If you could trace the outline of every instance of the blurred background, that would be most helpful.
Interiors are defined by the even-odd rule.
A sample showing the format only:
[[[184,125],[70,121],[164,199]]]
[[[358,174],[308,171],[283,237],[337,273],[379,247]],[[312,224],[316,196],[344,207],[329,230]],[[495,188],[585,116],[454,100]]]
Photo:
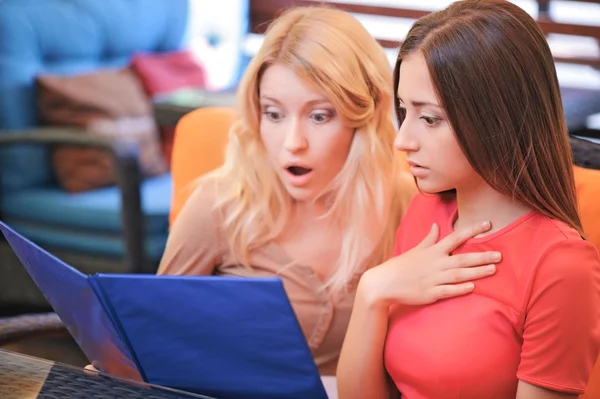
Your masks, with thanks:
[[[172,219],[173,199],[180,175],[198,176],[222,162],[223,147],[198,146],[194,157],[178,158],[176,125],[183,116],[198,108],[234,108],[235,90],[244,69],[261,44],[262,34],[269,22],[287,6],[320,4],[315,0],[0,0],[0,219],[36,243],[83,272],[154,273],[163,251]],[[575,164],[590,169],[600,169],[598,142],[600,127],[600,1],[536,0],[514,0],[541,24],[555,57],[569,131],[574,146]],[[0,347],[80,365],[87,363],[56,319],[48,316],[51,308],[3,239],[0,243]],[[392,65],[399,44],[416,18],[449,5],[452,1],[430,0],[341,0],[327,3],[352,12],[384,46]],[[193,133],[206,138],[216,134],[216,119],[198,120]]]

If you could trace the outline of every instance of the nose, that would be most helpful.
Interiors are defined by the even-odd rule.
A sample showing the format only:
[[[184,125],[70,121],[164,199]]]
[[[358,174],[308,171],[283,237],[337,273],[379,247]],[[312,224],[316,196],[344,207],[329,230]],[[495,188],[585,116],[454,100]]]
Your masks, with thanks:
[[[419,150],[419,144],[417,140],[410,132],[409,121],[405,119],[401,125],[395,138],[394,142],[394,146],[397,150],[407,152],[414,152]]]
[[[308,147],[308,142],[307,138],[305,134],[304,128],[299,120],[295,118],[291,122],[286,133],[284,144],[284,148],[291,153],[295,153],[304,150]]]

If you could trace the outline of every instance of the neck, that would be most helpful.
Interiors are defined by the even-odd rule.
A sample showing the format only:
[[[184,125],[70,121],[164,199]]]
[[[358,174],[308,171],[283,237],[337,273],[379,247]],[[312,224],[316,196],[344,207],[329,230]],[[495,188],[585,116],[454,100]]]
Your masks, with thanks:
[[[475,187],[466,189],[457,189],[457,197],[458,217],[454,224],[455,230],[475,225],[485,221],[490,221],[492,227],[489,231],[480,235],[483,236],[500,230],[532,210],[529,206],[523,204],[515,200],[496,191],[485,182],[482,182]]]
[[[312,224],[316,221],[325,219],[319,219],[326,214],[328,209],[323,201],[319,201],[315,202],[311,201],[304,201],[302,202],[294,202],[292,206],[292,218],[303,223],[307,223]]]
[[[337,234],[338,231],[332,223],[331,218],[322,217],[326,214],[327,207],[311,202],[298,202],[294,201],[290,210],[289,219],[286,220],[282,230],[277,238],[279,245],[290,245],[290,243],[307,241],[307,237],[320,237],[321,242],[326,242]],[[301,256],[309,255],[308,253]]]

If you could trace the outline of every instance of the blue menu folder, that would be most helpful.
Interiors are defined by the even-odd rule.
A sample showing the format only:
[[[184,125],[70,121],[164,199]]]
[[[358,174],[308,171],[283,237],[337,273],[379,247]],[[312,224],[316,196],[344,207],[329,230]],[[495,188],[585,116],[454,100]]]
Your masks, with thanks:
[[[108,373],[223,399],[328,398],[317,369],[292,308],[279,278],[251,278],[200,276],[166,276],[119,274],[99,274],[87,276],[47,252],[0,222],[0,229],[14,251],[89,360],[99,369]]]

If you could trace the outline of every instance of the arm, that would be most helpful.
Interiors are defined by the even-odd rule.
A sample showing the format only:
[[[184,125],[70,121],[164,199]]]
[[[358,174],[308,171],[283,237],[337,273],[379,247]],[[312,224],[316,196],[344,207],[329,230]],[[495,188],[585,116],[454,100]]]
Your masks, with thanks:
[[[517,392],[516,399],[577,399],[578,395],[574,394],[563,393],[539,387],[530,384],[519,380]]]
[[[212,182],[204,182],[198,186],[186,202],[182,210],[176,219],[169,234],[166,247],[157,274],[186,275],[208,275],[213,274],[223,255],[221,225],[216,215],[217,211],[214,209],[216,198],[216,185]]]
[[[374,399],[390,399],[391,388],[387,380],[383,357],[383,353],[388,324],[388,307],[379,304],[368,296],[369,277],[367,271],[359,283],[351,317],[340,356],[340,360],[337,372],[339,398],[368,397]],[[354,381],[359,384],[350,383]]]
[[[520,381],[516,399],[569,398],[584,393],[600,348],[600,264],[596,249],[588,242],[576,238],[564,240],[551,246],[541,259],[531,279],[528,298],[523,307],[524,321],[522,353],[517,375]]]

